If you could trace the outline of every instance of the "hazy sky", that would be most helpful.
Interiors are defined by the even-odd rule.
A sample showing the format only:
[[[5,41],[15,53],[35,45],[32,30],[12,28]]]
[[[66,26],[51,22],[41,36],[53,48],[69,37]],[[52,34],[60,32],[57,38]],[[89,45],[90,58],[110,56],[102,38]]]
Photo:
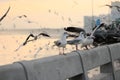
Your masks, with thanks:
[[[74,26],[83,26],[83,18],[86,14],[86,16],[91,16],[92,14],[92,0],[0,0],[0,16],[2,16],[5,12],[9,6],[10,4],[11,8],[11,9],[7,17],[2,21],[2,26],[1,24],[0,28],[34,28],[39,28],[43,27],[50,28],[62,28],[64,27],[73,25]],[[93,13],[94,15],[107,14],[109,12],[109,8],[104,6],[106,4],[110,4],[110,3],[112,0],[93,0]],[[27,15],[27,18],[33,23],[27,23],[27,19],[25,18],[20,19],[16,17],[18,16],[25,15],[23,14]],[[116,0],[113,0],[114,1]]]

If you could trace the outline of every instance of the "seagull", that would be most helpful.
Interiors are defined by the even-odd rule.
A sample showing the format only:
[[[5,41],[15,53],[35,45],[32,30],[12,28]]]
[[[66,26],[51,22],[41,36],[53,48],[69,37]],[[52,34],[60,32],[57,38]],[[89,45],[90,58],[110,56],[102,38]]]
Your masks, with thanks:
[[[50,37],[51,36],[45,33],[41,33],[37,35],[36,36],[31,33],[26,39],[24,43],[22,44],[25,45],[28,43],[28,42],[36,40],[40,37],[38,36],[42,36],[41,35],[46,37]],[[30,37],[33,37],[33,39],[29,40]]]
[[[38,22],[33,21],[29,20],[28,16],[24,14],[19,16],[18,16],[12,19],[15,20],[17,17],[17,19],[21,19],[26,22],[30,24],[31,23],[32,23],[38,24]]]
[[[76,46],[76,50],[78,50],[78,43],[79,45],[82,41],[84,37],[84,32],[80,32],[79,36],[76,38],[72,40],[67,41],[67,44],[74,45]]]
[[[15,51],[17,51],[23,46],[24,46],[29,42],[39,39],[41,35],[47,37],[51,37],[51,36],[45,33],[41,33],[37,35],[35,35],[31,33],[30,35],[29,33],[29,35],[26,39],[24,43],[19,46]],[[30,37],[32,37],[34,38],[29,40]]]
[[[16,16],[19,18],[27,18],[27,15],[22,15],[20,16]]]
[[[66,40],[67,36],[69,36],[67,32],[64,32],[61,37],[60,40],[54,41],[55,47],[56,45],[59,49],[59,55],[63,55],[61,54],[65,55],[64,50],[65,46],[66,48],[67,41]],[[63,53],[60,52],[60,47],[64,48],[63,49]]]
[[[22,19],[23,18],[27,18],[27,15],[22,15],[18,16],[12,19],[15,20],[17,18]]]
[[[90,47],[91,43],[92,45],[95,37],[93,36],[96,30],[105,24],[103,23],[99,25],[98,25],[93,31],[90,36],[87,36],[87,37],[83,39],[81,45],[82,43],[81,48],[84,47],[86,47],[87,50],[89,48],[87,46],[89,45]]]

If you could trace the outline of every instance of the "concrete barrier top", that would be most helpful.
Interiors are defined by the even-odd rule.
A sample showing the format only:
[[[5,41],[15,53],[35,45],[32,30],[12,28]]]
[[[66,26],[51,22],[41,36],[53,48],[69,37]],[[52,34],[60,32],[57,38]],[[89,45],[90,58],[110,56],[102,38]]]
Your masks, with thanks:
[[[14,63],[12,66],[10,65],[9,64],[7,68],[5,68],[4,68],[5,66],[1,67],[0,68],[0,80],[63,80],[67,79],[67,78],[75,76],[79,74],[83,73],[82,67],[81,66],[81,62],[79,57],[78,54],[73,52],[74,53],[72,53],[65,55],[60,55],[46,58],[29,61],[25,61],[19,62]],[[3,67],[5,71],[2,71]],[[18,78],[18,79],[15,78],[15,76]],[[23,78],[25,79],[20,79]],[[11,75],[12,73],[12,77]],[[2,75],[4,76],[1,76]],[[18,76],[19,75],[21,76]]]
[[[112,44],[114,45],[104,46],[103,46],[88,50],[84,51],[75,51],[65,55],[58,55],[45,58],[38,59],[29,61],[24,61],[16,62],[13,64],[2,66],[0,66],[0,80],[65,80],[69,78],[83,74],[86,76],[87,72],[86,74],[87,71],[99,66],[101,66],[108,63],[112,63],[113,62],[112,60],[120,59],[120,44]],[[118,72],[117,75],[119,77],[118,75],[120,72]]]
[[[111,54],[111,56],[113,60],[120,59],[120,43],[116,43],[118,44],[113,44],[108,46],[110,50]]]
[[[100,47],[86,51],[80,52],[82,59],[84,67],[86,70],[89,70],[99,66],[107,63],[110,62],[110,57],[108,49],[106,46],[101,46],[103,47]]]
[[[19,64],[12,64],[8,65],[2,66],[0,68],[0,80],[26,80],[26,78],[23,67]]]

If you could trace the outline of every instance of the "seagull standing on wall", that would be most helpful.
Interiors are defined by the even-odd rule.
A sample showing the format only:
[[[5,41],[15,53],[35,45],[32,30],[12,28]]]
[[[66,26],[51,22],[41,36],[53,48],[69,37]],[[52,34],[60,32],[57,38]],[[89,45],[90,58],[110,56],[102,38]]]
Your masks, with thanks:
[[[91,43],[92,45],[95,37],[93,36],[96,30],[100,27],[104,25],[104,23],[103,23],[99,25],[93,30],[93,31],[90,36],[87,36],[87,37],[83,39],[81,45],[82,43],[81,48],[84,47],[86,47],[87,50],[89,48],[87,46],[89,45],[90,47]]]
[[[60,40],[54,41],[55,47],[56,45],[59,49],[59,55],[60,55],[64,54],[65,56],[64,49],[64,48],[65,48],[67,43],[66,38],[68,35],[68,33],[66,32],[64,32],[61,37]],[[62,48],[63,50],[63,52],[60,52],[60,48]]]
[[[84,32],[80,32],[79,36],[76,38],[72,40],[67,41],[67,44],[74,45],[76,46],[76,50],[78,50],[78,44],[82,43],[82,41],[84,38]]]

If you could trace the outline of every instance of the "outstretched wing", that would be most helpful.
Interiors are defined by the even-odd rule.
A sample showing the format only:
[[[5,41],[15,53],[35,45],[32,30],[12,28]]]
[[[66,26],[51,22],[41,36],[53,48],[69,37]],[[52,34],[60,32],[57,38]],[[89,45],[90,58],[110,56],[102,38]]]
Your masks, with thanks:
[[[5,14],[0,18],[0,22],[5,18],[9,11],[11,7],[9,5],[9,7]]]
[[[82,31],[85,32],[85,30],[81,28],[77,27],[68,27],[63,29],[66,31],[70,32],[74,32],[79,33]]]
[[[42,35],[43,36],[47,37],[51,37],[51,36],[45,33],[40,33],[38,36]]]

